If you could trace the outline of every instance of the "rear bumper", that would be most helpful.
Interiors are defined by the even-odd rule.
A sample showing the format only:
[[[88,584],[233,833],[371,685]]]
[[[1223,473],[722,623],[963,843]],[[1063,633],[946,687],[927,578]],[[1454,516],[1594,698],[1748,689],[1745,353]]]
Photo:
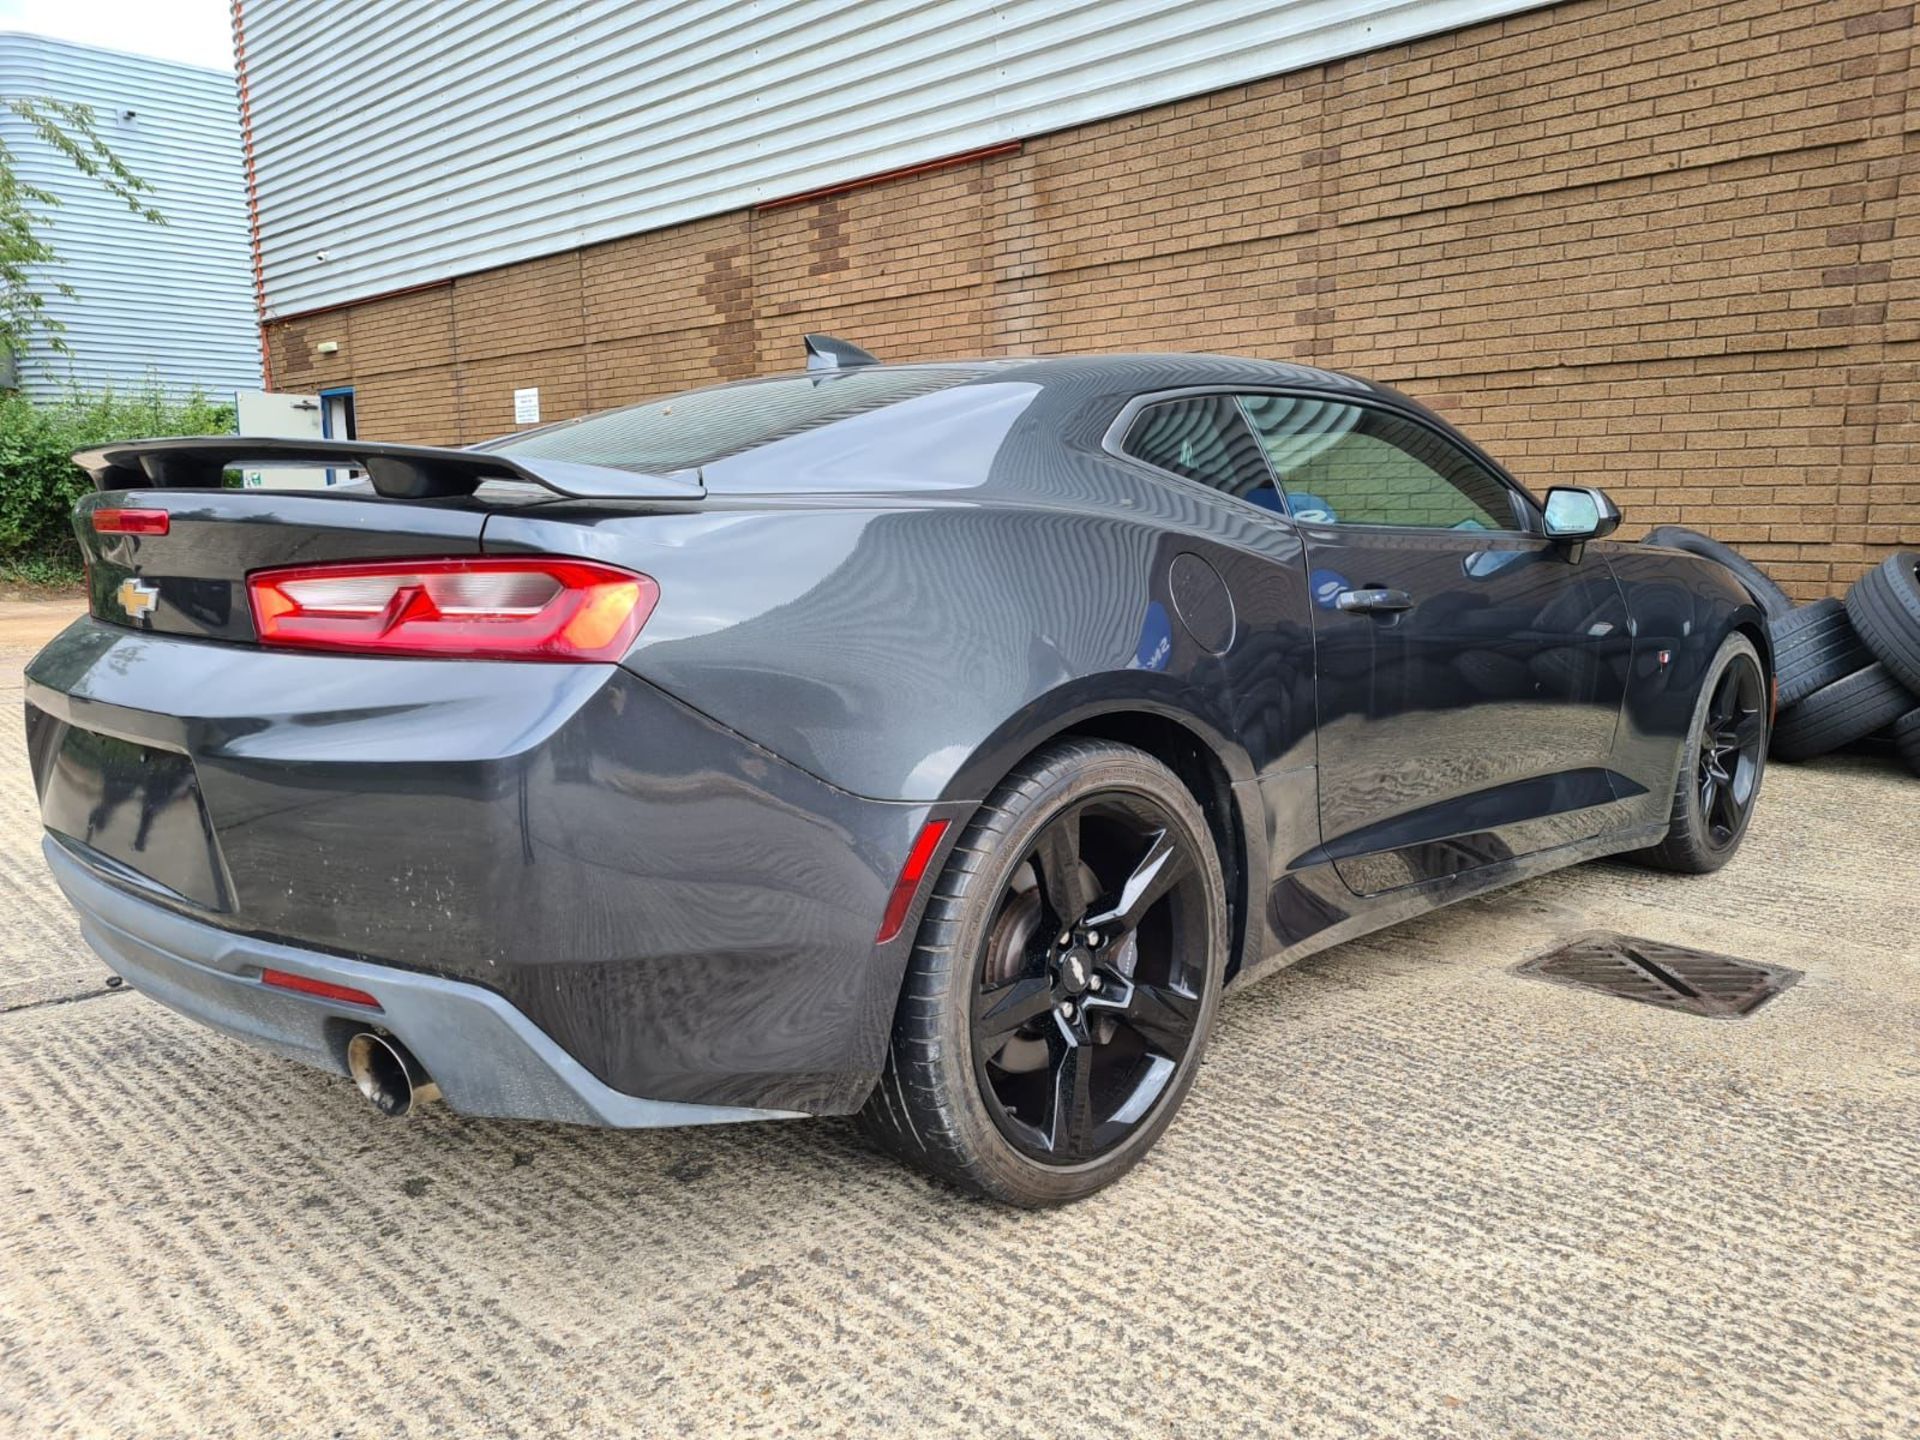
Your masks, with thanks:
[[[345,1073],[345,1044],[359,1030],[377,1027],[401,1038],[436,1082],[450,1107],[463,1114],[630,1128],[790,1118],[797,1112],[655,1101],[623,1094],[603,1084],[519,1011],[495,993],[471,984],[286,946],[223,931],[126,893],[96,876],[51,835],[42,846],[54,876],[78,914],[85,939],[113,970],[138,991],[193,1019],[263,1049],[324,1070]],[[258,976],[267,967],[375,994],[381,1011],[264,986]]]
[[[696,1106],[833,1114],[859,1108],[881,1069],[912,933],[875,945],[890,886],[931,806],[854,797],[781,760],[617,666],[426,660],[264,651],[80,620],[27,668],[28,740],[44,822],[72,858],[114,890],[221,936],[184,952],[201,960],[266,942],[494,995],[613,1093]]]

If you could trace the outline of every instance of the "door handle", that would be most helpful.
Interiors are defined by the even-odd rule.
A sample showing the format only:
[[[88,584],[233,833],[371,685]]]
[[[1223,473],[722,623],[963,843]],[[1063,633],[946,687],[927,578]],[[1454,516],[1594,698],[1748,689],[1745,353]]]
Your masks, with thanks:
[[[1336,598],[1338,608],[1349,613],[1385,613],[1409,610],[1414,603],[1412,597],[1404,590],[1385,588],[1363,588],[1341,591]]]

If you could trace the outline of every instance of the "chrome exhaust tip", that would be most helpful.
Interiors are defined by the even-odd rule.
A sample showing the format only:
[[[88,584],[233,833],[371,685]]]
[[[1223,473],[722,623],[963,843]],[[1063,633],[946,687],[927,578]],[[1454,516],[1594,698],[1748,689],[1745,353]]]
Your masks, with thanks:
[[[371,1031],[355,1033],[348,1045],[346,1057],[349,1073],[362,1094],[384,1115],[397,1118],[409,1115],[417,1105],[440,1099],[440,1090],[409,1050],[398,1039]]]

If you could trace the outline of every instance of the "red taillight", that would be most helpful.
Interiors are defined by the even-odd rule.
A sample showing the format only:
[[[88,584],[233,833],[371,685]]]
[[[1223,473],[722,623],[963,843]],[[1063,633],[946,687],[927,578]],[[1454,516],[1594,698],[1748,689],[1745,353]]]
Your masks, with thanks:
[[[922,827],[901,870],[885,909],[881,926],[876,936],[876,943],[887,943],[898,935],[917,891],[948,827],[947,820],[930,820]]]
[[[651,614],[659,587],[647,576],[592,562],[548,557],[514,557],[333,564],[260,571],[247,577],[256,635],[262,645],[379,654],[545,661],[618,661]]]
[[[166,510],[134,508],[100,508],[91,512],[91,527],[98,534],[166,535],[170,527],[170,514]]]
[[[264,969],[260,977],[264,984],[340,1002],[355,1004],[378,1010],[382,1008],[371,994],[357,989],[278,970]]]

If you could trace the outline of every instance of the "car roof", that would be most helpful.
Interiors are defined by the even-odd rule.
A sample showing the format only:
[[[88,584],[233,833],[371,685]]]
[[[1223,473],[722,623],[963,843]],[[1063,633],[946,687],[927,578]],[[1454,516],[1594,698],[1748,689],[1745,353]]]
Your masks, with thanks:
[[[809,486],[808,467],[831,474],[835,491],[852,484],[842,454],[808,452],[846,425],[859,425],[864,456],[888,455],[872,477],[872,488],[896,488],[910,475],[910,488],[969,488],[1020,472],[1022,487],[1047,484],[1048,467],[1004,466],[1018,451],[1042,452],[1055,445],[1096,447],[1122,406],[1142,396],[1199,389],[1288,389],[1353,400],[1373,399],[1426,414],[1420,406],[1387,387],[1341,372],[1276,360],[1188,352],[988,357],[888,364],[864,358],[865,352],[838,341],[840,363],[719,383],[503,436],[473,448],[650,474],[698,469],[709,491],[745,493]],[[998,436],[1020,435],[1024,443],[1003,455]],[[1010,404],[1012,391],[1025,391],[1027,398]]]
[[[1374,398],[1425,412],[1424,408],[1390,387],[1349,374],[1291,362],[1204,353],[1176,352],[1140,352],[1112,354],[1011,356],[862,363],[827,369],[798,369],[772,372],[683,390],[680,395],[750,390],[761,385],[841,374],[926,376],[930,383],[952,385],[1025,382],[1053,392],[1070,392],[1075,400],[1094,395],[1121,398],[1152,392],[1220,386],[1283,387]],[[660,395],[646,401],[600,410],[526,430],[508,432],[469,447],[481,450],[521,450],[590,422],[670,404],[675,395]]]

